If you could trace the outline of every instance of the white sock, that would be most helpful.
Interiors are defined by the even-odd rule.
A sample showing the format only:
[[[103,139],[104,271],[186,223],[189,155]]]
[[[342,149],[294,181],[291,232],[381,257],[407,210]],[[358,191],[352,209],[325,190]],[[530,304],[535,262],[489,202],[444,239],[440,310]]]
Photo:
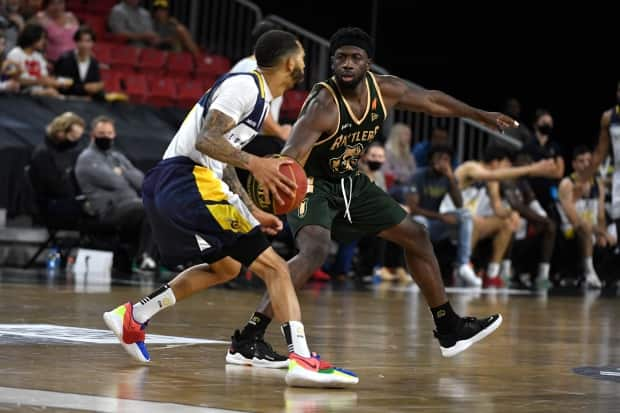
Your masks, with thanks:
[[[584,259],[584,266],[587,274],[591,273],[595,273],[595,270],[594,270],[592,257],[587,257],[585,258]]]
[[[148,296],[142,299],[137,303],[133,305],[133,316],[135,321],[139,323],[144,323],[150,319],[154,315],[160,311],[175,304],[176,300],[175,296],[171,288],[166,284]]]
[[[547,279],[549,278],[550,264],[551,263],[546,262],[542,262],[539,264],[538,271],[538,276],[537,278],[542,280]]]
[[[487,274],[488,278],[494,278],[498,276],[499,274],[500,268],[500,264],[496,262],[489,262],[487,270]]]
[[[512,263],[510,259],[505,259],[507,260],[503,260],[501,264],[501,273],[509,275],[511,271],[512,267]]]
[[[303,324],[299,321],[289,321],[286,323],[282,324],[281,329],[287,342],[289,353],[293,352],[303,357],[310,357],[311,355],[306,340],[304,328]]]

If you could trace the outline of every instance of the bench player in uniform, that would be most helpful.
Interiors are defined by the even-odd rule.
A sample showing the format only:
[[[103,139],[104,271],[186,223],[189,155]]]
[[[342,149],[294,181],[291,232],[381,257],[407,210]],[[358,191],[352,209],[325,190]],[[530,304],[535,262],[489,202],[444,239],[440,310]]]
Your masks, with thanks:
[[[289,268],[296,288],[301,288],[314,270],[324,262],[332,239],[347,242],[373,233],[404,247],[408,265],[430,308],[436,325],[435,335],[439,342],[441,353],[447,357],[454,356],[499,327],[503,318],[498,314],[483,318],[461,317],[454,312],[448,300],[431,243],[424,227],[412,220],[397,202],[370,181],[358,168],[357,162],[365,149],[377,137],[386,116],[392,108],[421,112],[440,117],[465,117],[475,120],[495,129],[513,127],[518,124],[510,117],[473,108],[441,92],[413,87],[398,77],[374,75],[369,71],[373,52],[372,39],[359,28],[344,28],[337,31],[330,40],[330,52],[334,77],[318,84],[312,89],[282,153],[302,163],[309,178],[307,197],[298,209],[287,216],[300,252],[289,261]],[[235,332],[227,361],[236,362],[231,356],[238,352],[245,352],[247,364],[260,357],[256,352],[254,343],[257,337],[262,337],[273,315],[268,294],[264,295],[262,302],[241,332]],[[269,365],[263,358],[261,365]]]
[[[335,368],[310,353],[306,340],[299,305],[286,263],[271,247],[262,230],[273,234],[282,229],[282,223],[277,217],[255,208],[234,172],[235,167],[247,169],[280,200],[275,187],[291,193],[296,185],[279,173],[279,166],[286,161],[253,156],[240,149],[260,131],[272,98],[280,96],[303,79],[304,63],[304,49],[291,33],[275,30],[262,35],[254,48],[259,70],[250,73],[228,74],[221,77],[191,110],[164,154],[164,159],[148,172],[143,185],[143,201],[165,265],[174,266],[197,260],[204,262],[184,270],[170,282],[136,303],[126,303],[104,314],[105,323],[116,334],[125,350],[138,361],[146,362],[150,360],[145,344],[145,324],[158,312],[197,292],[236,277],[244,264],[263,279],[272,298],[274,315],[283,322],[282,330],[289,348],[287,383],[291,385],[317,387],[340,387],[358,383],[358,378],[353,373]]]

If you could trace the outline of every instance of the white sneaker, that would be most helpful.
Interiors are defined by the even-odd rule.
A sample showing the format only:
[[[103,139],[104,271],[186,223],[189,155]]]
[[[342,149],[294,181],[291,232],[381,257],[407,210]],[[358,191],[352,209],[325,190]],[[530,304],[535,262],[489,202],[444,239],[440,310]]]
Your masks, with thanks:
[[[594,272],[590,272],[586,274],[585,278],[587,287],[597,289],[601,289],[602,287],[602,283],[600,279],[596,273]]]
[[[464,264],[459,267],[457,274],[465,283],[465,285],[469,286],[480,287],[482,284],[482,279],[477,276],[469,264]]]

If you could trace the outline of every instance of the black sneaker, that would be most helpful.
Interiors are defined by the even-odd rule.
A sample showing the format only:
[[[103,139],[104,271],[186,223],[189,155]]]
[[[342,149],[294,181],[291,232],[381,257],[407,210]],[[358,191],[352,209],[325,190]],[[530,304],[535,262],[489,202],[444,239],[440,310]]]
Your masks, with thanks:
[[[472,317],[466,317],[462,318],[462,324],[457,332],[446,334],[440,334],[436,331],[433,332],[440,344],[441,353],[445,357],[452,357],[467,349],[474,343],[483,339],[497,329],[502,324],[502,317],[499,313],[483,319],[479,319]]]
[[[269,343],[264,340],[262,336],[248,339],[242,337],[238,329],[231,338],[231,344],[228,350],[226,358],[226,362],[230,364],[244,365],[267,368],[288,368],[288,357],[283,356],[274,351]]]

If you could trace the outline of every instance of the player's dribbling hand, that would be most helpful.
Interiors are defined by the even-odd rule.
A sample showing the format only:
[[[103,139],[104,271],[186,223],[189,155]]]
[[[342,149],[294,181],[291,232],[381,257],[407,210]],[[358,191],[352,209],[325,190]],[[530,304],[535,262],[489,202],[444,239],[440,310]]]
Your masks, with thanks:
[[[281,173],[279,169],[281,165],[291,164],[295,161],[285,158],[265,158],[253,157],[251,163],[248,168],[258,182],[260,184],[267,188],[278,203],[282,205],[284,202],[279,195],[279,190],[293,197],[297,185],[290,179]]]
[[[503,132],[504,129],[518,127],[519,123],[510,117],[501,113],[495,112],[483,112],[482,115],[483,118],[482,121],[486,126],[494,130],[499,130],[497,131]]]
[[[283,224],[281,220],[276,216],[272,214],[268,213],[257,208],[255,208],[252,212],[255,217],[259,222],[261,226],[261,231],[269,235],[276,236],[283,228]]]

